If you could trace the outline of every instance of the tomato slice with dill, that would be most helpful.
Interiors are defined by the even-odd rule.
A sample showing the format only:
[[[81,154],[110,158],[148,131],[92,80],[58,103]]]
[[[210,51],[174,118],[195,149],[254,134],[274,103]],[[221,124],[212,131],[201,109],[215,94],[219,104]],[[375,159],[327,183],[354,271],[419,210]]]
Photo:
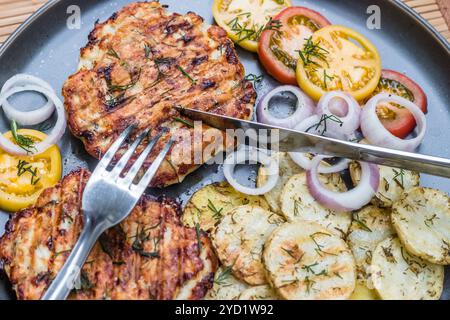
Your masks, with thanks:
[[[298,51],[303,49],[306,39],[310,38],[314,32],[322,28],[331,24],[326,18],[316,11],[303,7],[290,7],[285,9],[272,19],[278,22],[282,26],[277,30],[267,30],[262,33],[260,39],[258,46],[258,53],[261,62],[269,74],[271,74],[275,79],[284,84],[288,84],[297,85],[296,74],[296,68],[299,57]]]
[[[428,104],[426,95],[420,86],[410,78],[398,72],[391,70],[383,70],[380,81],[372,96],[382,92],[391,93],[400,96],[413,102],[425,113],[427,113]],[[377,114],[386,129],[399,138],[405,138],[412,133],[416,125],[413,115],[405,108],[395,104],[389,103],[381,104],[377,107]]]

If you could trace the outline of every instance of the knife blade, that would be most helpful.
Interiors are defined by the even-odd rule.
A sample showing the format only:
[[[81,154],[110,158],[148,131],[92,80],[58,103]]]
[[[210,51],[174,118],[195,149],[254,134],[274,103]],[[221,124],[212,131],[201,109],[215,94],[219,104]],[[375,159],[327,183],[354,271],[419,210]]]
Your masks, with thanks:
[[[177,106],[176,109],[183,115],[194,120],[201,121],[210,126],[230,133],[239,129],[241,129],[251,137],[257,137],[257,145],[259,148],[286,152],[316,153],[329,156],[346,158],[359,161],[363,161],[396,168],[405,169],[447,178],[450,178],[450,159],[396,150],[375,146],[349,142],[303,132],[235,118],[203,111]]]

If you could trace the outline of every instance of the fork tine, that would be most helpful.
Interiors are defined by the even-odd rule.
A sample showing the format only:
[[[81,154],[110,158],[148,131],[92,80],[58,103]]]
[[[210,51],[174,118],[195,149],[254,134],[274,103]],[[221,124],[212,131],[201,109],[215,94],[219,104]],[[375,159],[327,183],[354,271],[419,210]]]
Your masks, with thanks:
[[[166,144],[162,151],[161,151],[146,172],[140,181],[137,185],[131,185],[130,189],[134,192],[135,191],[141,194],[145,191],[148,186],[168,153],[170,149],[175,141],[171,138]]]
[[[136,126],[132,125],[131,125],[125,129],[115,142],[113,143],[109,149],[102,158],[101,160],[94,171],[92,175],[98,174],[101,173],[106,170],[106,169],[113,159],[114,156],[120,148],[123,143],[129,136]]]
[[[127,173],[125,177],[121,178],[119,182],[127,187],[131,185],[138,173],[147,158],[161,137],[164,132],[160,132],[156,137],[152,139],[144,150],[139,157],[135,162],[132,167]]]
[[[141,133],[131,146],[121,158],[120,160],[108,176],[115,181],[120,175],[131,158],[142,141],[147,137],[150,130],[151,129],[146,129],[145,131]]]

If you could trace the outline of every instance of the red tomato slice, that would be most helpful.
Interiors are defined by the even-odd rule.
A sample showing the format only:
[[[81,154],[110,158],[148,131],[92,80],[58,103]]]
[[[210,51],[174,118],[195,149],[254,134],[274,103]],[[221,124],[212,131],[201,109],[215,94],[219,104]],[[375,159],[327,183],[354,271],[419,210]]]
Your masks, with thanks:
[[[271,74],[275,79],[284,84],[288,84],[297,85],[296,72],[296,67],[299,56],[298,51],[303,49],[305,40],[312,36],[315,31],[331,24],[327,19],[317,12],[303,7],[290,7],[285,9],[272,19],[280,22],[281,28],[277,30],[266,30],[261,35],[258,47],[258,53],[261,62],[269,74]]]
[[[428,104],[426,95],[419,85],[403,74],[390,70],[383,70],[380,82],[372,96],[382,92],[392,93],[407,99],[413,102],[422,109],[423,113],[427,113],[427,108]],[[412,133],[416,125],[416,122],[413,116],[407,109],[395,104],[383,104],[378,107],[377,112],[380,119],[384,126],[388,130],[394,135],[400,138],[405,138],[411,133]]]

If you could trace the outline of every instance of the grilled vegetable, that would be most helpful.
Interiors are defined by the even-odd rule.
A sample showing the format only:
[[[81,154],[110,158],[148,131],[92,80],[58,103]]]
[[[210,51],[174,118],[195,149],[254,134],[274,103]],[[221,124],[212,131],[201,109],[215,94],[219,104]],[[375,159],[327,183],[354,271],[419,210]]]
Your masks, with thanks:
[[[261,258],[264,243],[276,227],[284,222],[284,219],[276,214],[258,207],[246,205],[236,208],[228,215],[224,217],[212,235],[212,240],[218,256],[224,267],[231,267],[233,275],[251,285],[258,285],[267,284]]]
[[[395,234],[390,221],[390,210],[380,208],[373,206],[369,206],[353,214],[353,220],[348,233],[346,240],[350,247],[355,258],[357,270],[357,276],[359,281],[370,289],[374,288],[370,281],[370,268],[373,252],[378,244],[379,243],[390,236]]]
[[[290,178],[294,175],[303,172],[303,169],[293,162],[289,155],[286,153],[280,152],[282,153],[275,153],[271,156],[278,161],[279,165],[279,179],[276,186],[269,192],[263,195],[264,196],[273,212],[281,212],[281,203],[280,199],[282,191],[285,185]],[[267,174],[265,168],[261,166],[258,173],[257,184],[258,187],[264,185],[267,179]]]
[[[372,281],[377,292],[383,300],[438,300],[442,294],[444,278],[444,270],[443,266],[431,264],[417,257],[410,255],[401,244],[398,238],[390,237],[379,243],[373,254],[371,267],[372,271]]]
[[[205,298],[205,300],[237,300],[244,291],[250,288],[249,285],[239,280],[233,276],[232,272],[231,267],[220,267],[217,271],[215,275],[213,287],[208,293]]]
[[[210,233],[215,227],[231,210],[243,205],[251,205],[258,206],[264,209],[270,208],[264,198],[259,196],[251,196],[240,193],[233,188],[226,182],[222,182],[206,186],[195,193],[189,201],[184,210],[182,218],[183,223],[188,226],[194,227],[198,224],[201,229]]]
[[[284,187],[281,197],[281,211],[288,221],[293,222],[301,220],[312,221],[317,223],[328,229],[333,234],[344,238],[351,223],[351,212],[338,212],[325,208],[314,199],[309,192],[306,179],[306,173],[302,173],[292,176]],[[320,179],[324,186],[334,191],[346,191],[345,185],[339,174],[332,174],[328,175],[319,175]]]
[[[380,184],[375,196],[372,200],[372,203],[381,207],[391,207],[395,202],[399,200],[403,193],[419,185],[420,183],[420,175],[416,172],[388,167],[379,165],[380,180]],[[353,183],[359,183],[361,171],[359,163],[352,163],[350,166],[350,172]]]
[[[350,250],[344,241],[339,237],[332,234],[326,229],[314,222],[301,221],[289,224],[285,224],[275,230],[266,243],[264,248],[263,259],[268,279],[271,285],[282,298],[290,300],[308,300],[345,299],[349,298],[355,288],[356,277],[355,262]]]
[[[400,200],[395,203],[392,209],[392,222],[402,243],[409,252],[429,262],[444,265],[450,265],[450,199],[448,195],[440,191],[428,188],[417,187],[410,190],[404,194]]]

